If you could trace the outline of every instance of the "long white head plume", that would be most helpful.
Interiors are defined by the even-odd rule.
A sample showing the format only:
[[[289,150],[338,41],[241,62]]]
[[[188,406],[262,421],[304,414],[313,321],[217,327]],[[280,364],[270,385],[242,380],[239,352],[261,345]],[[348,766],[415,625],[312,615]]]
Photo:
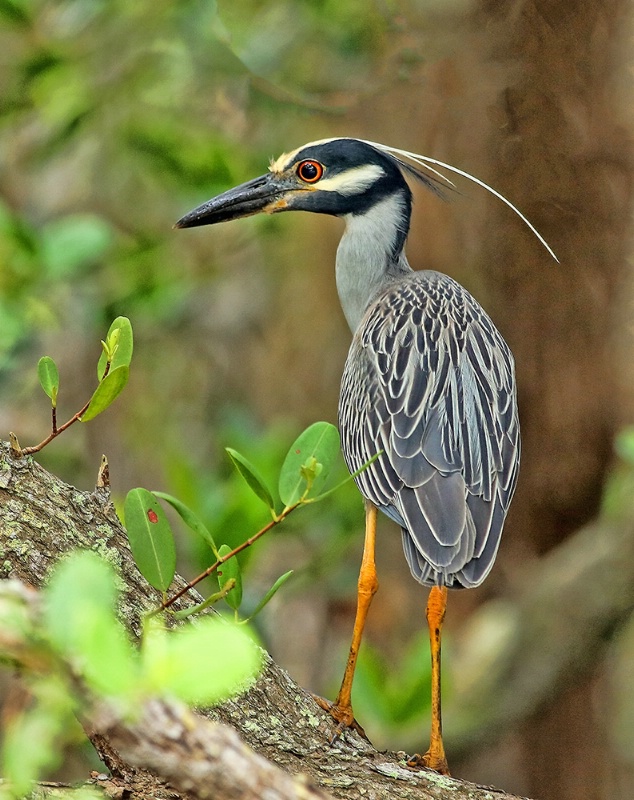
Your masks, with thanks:
[[[408,171],[417,174],[417,169],[401,159],[406,159],[423,168],[442,180],[452,188],[456,185],[431,165],[437,166],[450,171],[467,179],[482,187],[504,203],[513,211],[514,211],[533,233],[554,259],[559,263],[559,260],[551,247],[530,221],[503,195],[480,179],[456,167],[433,158],[370,141],[363,140],[369,145],[396,158]],[[424,180],[424,173],[420,175]]]

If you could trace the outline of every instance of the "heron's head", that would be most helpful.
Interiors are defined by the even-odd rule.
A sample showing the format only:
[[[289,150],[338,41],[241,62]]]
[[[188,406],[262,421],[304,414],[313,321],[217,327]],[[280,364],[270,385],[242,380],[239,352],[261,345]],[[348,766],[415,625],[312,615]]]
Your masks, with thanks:
[[[335,138],[309,143],[273,161],[267,174],[229,190],[192,210],[176,223],[177,228],[195,227],[239,218],[262,212],[269,214],[292,210],[302,210],[345,217],[349,220],[376,212],[373,217],[381,215],[385,199],[394,198],[399,202],[390,204],[393,213],[389,222],[399,233],[396,250],[402,244],[409,228],[412,196],[405,177],[415,178],[441,197],[455,188],[453,182],[435,168],[440,167],[469,180],[484,188],[514,211],[530,229],[553,257],[558,260],[550,246],[530,222],[509,200],[483,181],[458,168],[433,158],[377,143],[351,138]]]
[[[389,196],[398,195],[407,228],[411,209],[411,192],[403,176],[403,169],[409,167],[393,156],[364,141],[351,138],[336,138],[307,144],[290,153],[284,154],[271,163],[268,173],[219,195],[193,210],[176,223],[177,228],[193,227],[235,219],[262,212],[269,214],[292,210],[301,210],[338,216],[363,215]]]

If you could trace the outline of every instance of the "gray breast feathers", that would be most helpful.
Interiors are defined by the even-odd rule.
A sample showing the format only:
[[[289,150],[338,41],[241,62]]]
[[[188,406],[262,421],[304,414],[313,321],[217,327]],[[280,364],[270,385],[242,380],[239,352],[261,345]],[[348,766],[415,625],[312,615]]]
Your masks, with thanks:
[[[403,279],[383,293],[369,308],[354,336],[344,370],[339,409],[339,420],[344,457],[350,470],[354,472],[380,450],[384,453],[355,480],[363,495],[402,527],[404,550],[414,577],[422,583],[469,587],[481,584],[492,566],[518,475],[520,446],[513,359],[510,350],[486,313],[464,288],[448,277],[435,272],[420,272]]]

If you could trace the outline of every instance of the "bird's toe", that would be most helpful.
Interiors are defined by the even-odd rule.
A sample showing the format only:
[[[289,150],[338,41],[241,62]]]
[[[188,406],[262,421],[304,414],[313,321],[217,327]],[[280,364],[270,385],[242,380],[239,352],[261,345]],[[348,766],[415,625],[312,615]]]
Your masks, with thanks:
[[[334,703],[316,694],[311,694],[316,703],[332,717],[337,724],[334,732],[330,741],[331,744],[344,733],[347,728],[355,731],[364,739],[369,742],[370,741],[363,728],[354,717],[352,706],[348,705],[342,705],[335,702]]]

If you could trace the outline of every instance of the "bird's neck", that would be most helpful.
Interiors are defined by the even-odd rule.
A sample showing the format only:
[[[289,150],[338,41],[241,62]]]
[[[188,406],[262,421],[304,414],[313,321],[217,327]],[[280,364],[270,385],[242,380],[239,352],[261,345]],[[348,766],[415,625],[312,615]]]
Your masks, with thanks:
[[[355,332],[370,302],[385,288],[403,275],[412,272],[403,252],[403,247],[409,226],[409,208],[399,194],[393,194],[376,204],[364,214],[345,216],[346,228],[337,251],[336,264],[336,281],[340,302],[351,331]]]

